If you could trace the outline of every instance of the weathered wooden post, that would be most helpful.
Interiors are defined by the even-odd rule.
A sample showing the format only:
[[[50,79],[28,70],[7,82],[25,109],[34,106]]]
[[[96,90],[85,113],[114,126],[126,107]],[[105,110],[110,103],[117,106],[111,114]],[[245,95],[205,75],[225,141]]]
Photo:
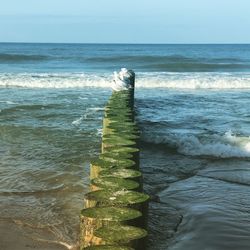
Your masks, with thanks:
[[[146,247],[147,225],[147,208],[149,196],[142,192],[142,178],[139,169],[139,150],[138,145],[140,133],[134,120],[134,95],[135,75],[132,70],[123,69],[118,73],[114,73],[113,93],[106,106],[103,122],[102,152],[97,159],[91,162],[90,171],[90,180],[91,178],[90,192],[85,195],[85,208],[81,211],[80,234],[80,247],[81,249],[133,250],[144,250]]]

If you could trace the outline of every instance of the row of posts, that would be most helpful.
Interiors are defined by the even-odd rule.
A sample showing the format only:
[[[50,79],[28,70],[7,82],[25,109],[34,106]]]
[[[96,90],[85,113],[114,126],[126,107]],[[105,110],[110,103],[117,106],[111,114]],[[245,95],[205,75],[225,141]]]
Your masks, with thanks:
[[[132,71],[131,86],[129,89],[113,92],[105,108],[103,123],[103,130],[101,152],[98,158],[92,161],[90,167],[90,192],[85,195],[84,202],[84,208],[81,212],[80,219],[80,249],[93,250],[142,250],[146,249],[147,229],[147,215],[149,196],[143,192],[142,181],[142,175],[139,168],[139,139],[140,133],[134,119],[134,74]]]

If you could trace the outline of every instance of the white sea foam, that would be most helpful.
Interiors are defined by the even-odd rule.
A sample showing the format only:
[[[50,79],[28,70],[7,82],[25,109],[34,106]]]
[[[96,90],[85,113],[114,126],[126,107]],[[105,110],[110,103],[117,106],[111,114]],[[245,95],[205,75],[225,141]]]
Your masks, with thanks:
[[[158,73],[144,73],[141,78],[137,79],[136,84],[137,87],[152,88],[159,88],[182,89],[250,89],[250,74],[242,74],[236,73],[238,74],[220,73],[162,73],[156,74]]]
[[[95,87],[106,88],[110,87],[110,83],[108,75],[99,75],[79,73],[67,73],[55,74],[57,73],[49,74],[44,73],[34,74],[25,73],[15,74],[8,74],[0,74],[0,86],[5,87],[12,87],[35,88],[74,88]]]
[[[80,126],[80,125],[84,119],[84,118],[82,115],[81,117],[77,119],[72,122],[72,125],[76,126]]]
[[[136,73],[136,88],[158,88],[181,89],[250,89],[250,74],[230,73],[164,73]],[[107,88],[111,88],[112,84],[112,75],[109,73],[104,74],[66,73],[38,73],[34,74],[28,73],[0,73],[0,87],[13,87],[36,88],[81,88],[88,87]]]
[[[88,108],[87,110],[96,112],[100,111],[104,111],[105,108],[101,107],[96,107],[92,108]]]
[[[97,129],[97,131],[96,135],[98,136],[102,136],[103,134],[103,130],[101,129]]]
[[[172,134],[164,135],[152,136],[145,134],[142,139],[150,143],[159,144],[167,144],[172,147],[175,147],[179,153],[186,155],[195,156],[209,156],[223,158],[240,157],[250,157],[250,137],[245,137],[233,135],[231,131],[230,131],[221,136],[217,135],[212,136],[209,138],[200,138],[194,135]]]
[[[14,105],[19,104],[11,101],[0,101],[0,103],[4,103],[10,105]]]

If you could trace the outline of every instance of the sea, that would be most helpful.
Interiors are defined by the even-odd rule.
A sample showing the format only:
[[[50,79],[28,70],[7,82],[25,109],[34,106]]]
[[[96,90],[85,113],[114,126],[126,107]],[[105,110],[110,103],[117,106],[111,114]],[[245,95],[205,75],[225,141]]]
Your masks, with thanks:
[[[84,193],[88,192],[89,178],[89,162],[100,153],[100,148],[104,107],[112,92],[112,73],[124,67],[134,70],[136,75],[135,103],[136,119],[141,132],[141,167],[144,177],[144,191],[151,195],[148,224],[149,237],[148,250],[250,250],[250,45],[225,45],[123,44],[54,44],[0,43],[0,233],[0,250],[57,249],[77,249],[77,244],[79,229],[79,213],[83,206]]]

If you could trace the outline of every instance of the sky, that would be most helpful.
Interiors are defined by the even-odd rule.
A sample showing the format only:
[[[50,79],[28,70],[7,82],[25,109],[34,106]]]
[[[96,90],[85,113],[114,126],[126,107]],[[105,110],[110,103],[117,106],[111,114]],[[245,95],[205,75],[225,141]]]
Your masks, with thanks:
[[[21,0],[0,0],[0,42],[51,42],[55,43],[59,42],[64,43],[250,43],[250,0],[125,0]]]

